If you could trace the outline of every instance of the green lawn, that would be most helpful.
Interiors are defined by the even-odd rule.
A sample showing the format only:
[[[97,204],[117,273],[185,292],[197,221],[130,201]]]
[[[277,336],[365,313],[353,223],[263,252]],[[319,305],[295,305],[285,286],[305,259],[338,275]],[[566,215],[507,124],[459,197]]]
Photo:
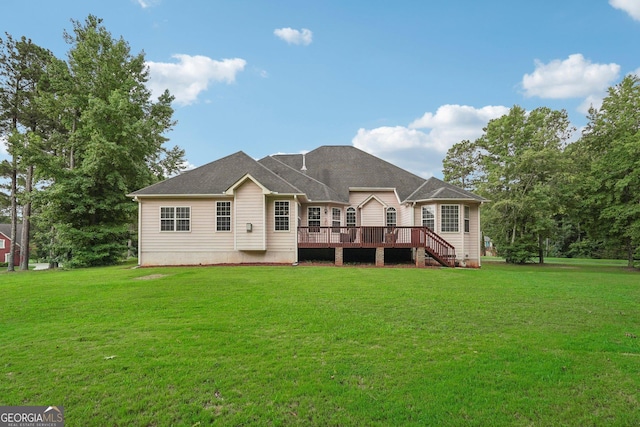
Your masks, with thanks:
[[[563,264],[516,266],[487,262],[480,270],[454,269],[297,267],[109,268],[68,271],[35,271],[0,275],[0,405],[63,405],[68,426],[348,425],[591,426],[640,426],[640,273],[619,267]]]

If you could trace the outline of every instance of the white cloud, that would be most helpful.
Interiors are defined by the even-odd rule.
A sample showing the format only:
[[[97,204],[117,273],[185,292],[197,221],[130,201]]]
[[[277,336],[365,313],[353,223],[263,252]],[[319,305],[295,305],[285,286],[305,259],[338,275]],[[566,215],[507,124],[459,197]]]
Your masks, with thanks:
[[[8,154],[7,142],[7,139],[5,135],[0,135],[0,157],[9,155]]]
[[[244,70],[246,63],[245,59],[236,58],[219,61],[200,55],[193,56],[182,54],[172,55],[180,62],[176,63],[147,62],[150,72],[148,85],[154,96],[159,96],[165,89],[169,89],[178,104],[188,105],[196,101],[200,93],[207,90],[210,82],[223,82],[229,84],[234,82],[237,74]]]
[[[281,39],[285,41],[289,44],[303,45],[307,45],[311,44],[313,35],[309,29],[303,28],[301,31],[287,27],[287,28],[274,29],[274,34]]]
[[[154,6],[158,4],[159,4],[160,0],[133,0],[144,9]]]
[[[536,96],[542,98],[562,99],[567,98],[576,98],[601,95],[618,78],[620,71],[620,66],[614,63],[606,64],[595,64],[585,58],[580,54],[572,54],[565,60],[553,60],[546,65],[536,60],[536,68],[532,74],[525,74],[522,81],[522,85],[525,91],[525,95],[529,97]]]
[[[582,103],[578,106],[577,111],[583,114],[587,115],[591,107],[598,109],[601,107],[605,93],[598,95],[591,95],[585,98]]]
[[[406,169],[425,177],[441,174],[442,161],[447,151],[452,145],[465,139],[474,140],[481,136],[489,120],[500,117],[509,112],[509,108],[502,106],[486,106],[479,109],[470,106],[460,105],[445,105],[438,108],[436,113],[427,112],[421,117],[413,121],[409,126],[381,127],[370,130],[360,128],[352,141],[355,147],[385,159]]]
[[[640,21],[640,1],[636,0],[609,0],[610,5],[615,8],[623,11],[630,15],[634,20]]]

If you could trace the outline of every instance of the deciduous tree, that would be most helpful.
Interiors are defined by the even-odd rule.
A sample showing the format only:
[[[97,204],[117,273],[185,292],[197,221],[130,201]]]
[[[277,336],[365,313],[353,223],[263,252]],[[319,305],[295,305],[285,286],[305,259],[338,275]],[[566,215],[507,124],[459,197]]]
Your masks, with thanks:
[[[585,169],[583,175],[582,195],[584,200],[584,208],[590,211],[589,231],[592,236],[605,237],[614,241],[626,251],[629,267],[633,266],[634,255],[640,246],[640,77],[629,74],[621,83],[609,89],[600,109],[591,109],[589,117],[589,123],[579,144],[590,162]]]
[[[450,183],[470,191],[475,191],[478,183],[480,170],[480,154],[477,145],[469,140],[464,140],[453,145],[448,151],[443,161],[443,170],[444,180]]]
[[[514,106],[507,115],[489,122],[484,134],[475,143],[480,150],[481,180],[478,191],[491,201],[485,208],[483,221],[485,233],[493,239],[499,251],[511,262],[523,262],[537,256],[540,262],[544,262],[544,240],[553,233],[555,225],[553,218],[559,209],[555,183],[562,168],[562,150],[572,131],[566,112],[542,108],[527,112],[519,106]]]

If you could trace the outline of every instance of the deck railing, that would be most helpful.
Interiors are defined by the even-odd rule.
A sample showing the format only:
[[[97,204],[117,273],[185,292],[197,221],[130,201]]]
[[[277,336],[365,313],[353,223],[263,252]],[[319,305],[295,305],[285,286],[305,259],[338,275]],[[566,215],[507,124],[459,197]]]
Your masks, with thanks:
[[[427,227],[396,226],[398,227],[374,226],[348,227],[344,226],[300,226],[298,230],[298,248],[334,248],[338,247],[349,248],[375,248],[379,247],[390,248],[413,248],[424,247],[426,252],[443,265],[455,266],[455,248],[444,239]]]

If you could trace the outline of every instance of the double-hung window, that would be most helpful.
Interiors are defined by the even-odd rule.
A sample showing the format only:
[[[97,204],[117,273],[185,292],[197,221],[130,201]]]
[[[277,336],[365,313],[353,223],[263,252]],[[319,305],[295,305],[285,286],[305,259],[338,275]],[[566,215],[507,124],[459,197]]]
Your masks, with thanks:
[[[190,231],[190,207],[160,207],[160,231]]]
[[[422,206],[422,226],[428,228],[432,230],[435,230],[435,210],[433,206]]]
[[[459,205],[441,205],[441,232],[459,232]]]
[[[289,227],[290,219],[289,201],[275,201],[274,211],[275,227],[275,231],[289,231]]]
[[[231,231],[231,201],[216,201],[216,231]]]
[[[336,233],[340,232],[341,222],[341,209],[337,208],[332,208],[332,231]]]
[[[470,232],[470,207],[468,206],[464,206],[464,232]]]
[[[321,224],[321,207],[308,207],[308,217],[307,222],[310,232],[320,232],[319,228]]]

